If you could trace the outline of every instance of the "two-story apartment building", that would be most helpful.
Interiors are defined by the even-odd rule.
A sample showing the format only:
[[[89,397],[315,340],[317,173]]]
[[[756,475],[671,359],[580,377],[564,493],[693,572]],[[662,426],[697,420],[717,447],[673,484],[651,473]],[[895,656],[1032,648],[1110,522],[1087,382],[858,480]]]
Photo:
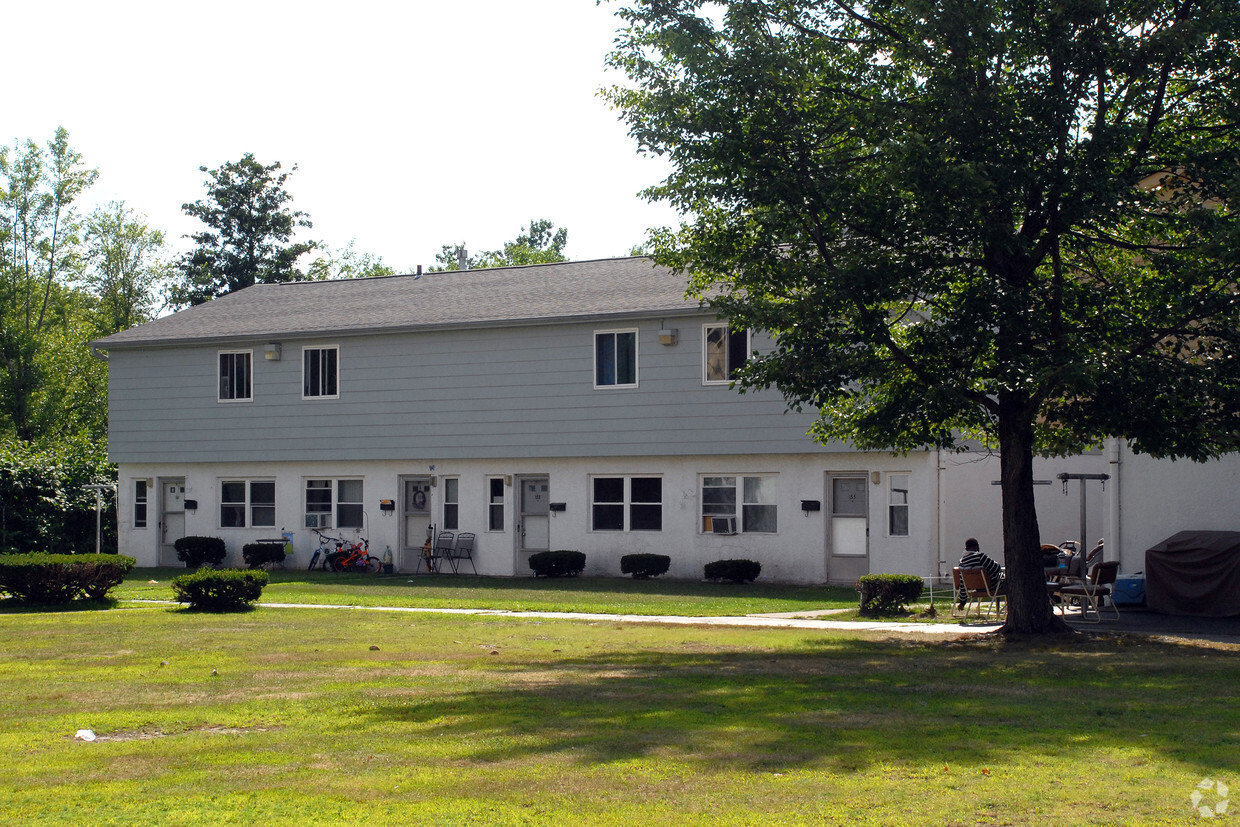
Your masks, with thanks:
[[[175,563],[172,541],[185,534],[222,536],[236,564],[243,543],[291,532],[297,564],[307,561],[318,528],[348,538],[366,536],[376,557],[390,548],[398,570],[412,571],[429,529],[475,532],[477,569],[489,575],[528,575],[527,557],[538,549],[567,548],[587,552],[587,573],[618,573],[621,554],[648,551],[672,555],[672,576],[700,577],[704,562],[743,556],[762,562],[764,579],[800,582],[851,581],[864,572],[940,574],[957,560],[964,537],[977,535],[992,554],[1000,549],[996,459],[980,455],[862,453],[845,444],[818,445],[805,436],[814,414],[790,412],[778,391],[738,393],[729,375],[752,351],[769,345],[760,335],[734,330],[685,294],[684,279],[639,257],[358,280],[259,285],[95,342],[110,362],[110,451],[119,468],[120,549],[146,566]],[[1066,497],[1057,482],[1038,491],[1044,537],[1056,540],[1079,534],[1076,490]],[[1104,471],[1110,460],[1101,454],[1042,463],[1039,476]],[[1089,535],[1106,533],[1116,507],[1097,493],[1089,503]]]

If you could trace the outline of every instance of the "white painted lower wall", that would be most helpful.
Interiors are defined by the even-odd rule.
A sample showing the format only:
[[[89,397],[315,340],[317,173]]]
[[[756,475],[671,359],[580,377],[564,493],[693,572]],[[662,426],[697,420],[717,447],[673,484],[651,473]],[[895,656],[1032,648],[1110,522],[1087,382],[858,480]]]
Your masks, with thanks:
[[[587,575],[620,575],[620,556],[644,551],[671,556],[670,577],[697,579],[708,561],[741,557],[761,562],[764,581],[797,583],[852,582],[859,573],[900,573],[942,577],[948,575],[968,537],[977,537],[986,551],[1002,561],[1002,547],[997,458],[982,454],[945,454],[925,450],[904,456],[863,452],[785,455],[436,461],[124,464],[119,467],[119,539],[121,552],[136,557],[139,566],[178,565],[173,554],[160,552],[160,482],[184,478],[186,499],[198,504],[184,514],[185,534],[223,537],[229,550],[229,565],[240,565],[242,545],[290,531],[294,534],[292,567],[305,567],[318,541],[303,525],[305,480],[310,479],[363,478],[365,529],[327,532],[368,538],[376,558],[391,548],[397,571],[414,572],[426,527],[411,526],[408,541],[401,530],[401,478],[432,475],[438,484],[431,489],[431,522],[443,526],[443,479],[459,479],[459,530],[476,533],[475,563],[480,574],[506,576],[530,574],[516,528],[520,477],[544,474],[550,481],[549,498],[565,507],[548,518],[551,549],[576,549],[587,553]],[[701,479],[704,475],[761,475],[776,475],[778,532],[719,535],[702,532]],[[590,480],[594,476],[661,476],[663,494],[661,531],[596,531],[591,528]],[[1043,540],[1053,543],[1079,535],[1079,482],[1069,482],[1067,494],[1056,476],[1060,472],[1097,473],[1108,467],[1105,455],[1100,454],[1037,462],[1034,476],[1052,483],[1035,489]],[[831,476],[858,476],[868,480],[867,537],[864,557],[840,558],[832,553]],[[274,479],[276,483],[276,526],[257,528],[221,528],[219,518],[221,481],[235,479]],[[892,536],[888,522],[892,475],[908,475],[908,536]],[[1087,483],[1089,539],[1101,535],[1109,519],[1109,502],[1098,483]],[[487,530],[489,479],[504,478],[504,530]],[[133,525],[135,481],[149,481],[147,527]],[[396,512],[380,511],[380,500],[395,500]],[[820,510],[803,510],[802,501],[817,501]]]
[[[444,478],[459,478],[459,530],[477,533],[475,560],[480,573],[491,575],[529,575],[515,529],[519,479],[524,475],[547,475],[552,499],[566,509],[549,517],[550,548],[583,550],[587,555],[587,574],[619,575],[621,555],[648,551],[672,556],[671,577],[698,579],[706,562],[740,556],[762,562],[764,580],[783,582],[848,581],[856,577],[831,557],[829,474],[841,471],[868,479],[868,553],[858,560],[864,571],[935,574],[939,557],[938,484],[933,452],[905,456],[853,453],[814,455],[548,459],[488,461],[416,461],[301,463],[122,464],[119,469],[119,540],[121,552],[136,557],[139,566],[178,565],[173,554],[160,555],[161,536],[159,492],[163,481],[185,479],[185,499],[197,502],[197,508],[184,512],[185,534],[223,537],[229,550],[228,565],[240,565],[243,544],[294,532],[294,557],[287,565],[304,567],[317,543],[313,532],[303,527],[305,479],[359,477],[364,479],[365,531],[344,531],[347,540],[364,534],[375,557],[391,548],[398,571],[413,572],[425,529],[407,545],[401,533],[401,478],[409,475],[434,476],[439,484],[431,490],[431,519],[442,526]],[[776,475],[778,532],[725,536],[701,531],[701,476],[760,474]],[[591,528],[590,479],[598,475],[660,476],[663,492],[662,531],[596,531]],[[221,481],[236,479],[274,479],[276,483],[276,526],[260,528],[221,528],[219,518]],[[887,528],[891,474],[909,475],[909,536],[891,536]],[[487,480],[498,476],[513,481],[505,487],[503,531],[487,531]],[[134,527],[134,493],[137,480],[149,481],[147,527]],[[386,499],[397,501],[397,512],[380,512],[379,502]],[[818,511],[802,510],[802,500],[818,502]]]
[[[1185,460],[1159,460],[1135,454],[1122,443],[1111,445],[1108,452],[1109,472],[1119,483],[1111,489],[1112,513],[1108,535],[1116,538],[1117,555],[1111,557],[1120,561],[1120,574],[1133,574],[1144,571],[1144,554],[1147,549],[1182,530],[1217,530],[1240,531],[1240,507],[1237,502],[1240,485],[1240,455],[1233,454],[1202,463]]]
[[[240,565],[243,544],[293,531],[295,553],[289,566],[304,566],[317,543],[313,533],[303,527],[305,479],[359,477],[364,480],[366,530],[345,535],[365,534],[376,557],[391,547],[398,570],[411,573],[417,564],[415,548],[402,548],[401,514],[380,512],[380,499],[400,500],[402,475],[457,477],[460,482],[460,530],[477,533],[476,562],[480,574],[528,576],[516,533],[517,483],[522,475],[547,475],[552,499],[566,507],[549,518],[550,547],[585,551],[588,574],[620,575],[620,556],[644,551],[671,555],[670,577],[700,579],[705,563],[741,556],[762,562],[764,580],[795,583],[850,582],[857,575],[831,554],[830,475],[855,474],[869,479],[867,556],[852,562],[870,572],[945,576],[959,559],[965,538],[976,537],[990,556],[1003,561],[998,456],[920,452],[902,456],[859,452],[793,455],[611,458],[303,463],[121,464],[118,502],[120,551],[137,558],[139,566],[177,565],[174,555],[160,556],[159,481],[184,478],[187,499],[198,501],[198,509],[185,513],[185,533],[223,537],[229,550],[228,564]],[[1080,481],[1059,482],[1059,473],[1110,474],[1108,482],[1084,482],[1087,507],[1085,541],[1107,537],[1107,558],[1120,560],[1122,574],[1144,570],[1144,550],[1178,531],[1189,529],[1240,530],[1240,512],[1233,503],[1240,486],[1240,455],[1204,463],[1150,459],[1114,443],[1104,452],[1035,462],[1035,478],[1050,482],[1034,489],[1043,542],[1080,539]],[[701,475],[776,474],[779,530],[773,534],[715,535],[701,532]],[[590,529],[590,478],[596,475],[660,476],[663,481],[663,530],[656,532],[609,532]],[[276,527],[240,529],[219,527],[220,481],[257,478],[276,480]],[[893,537],[887,529],[891,475],[909,475],[909,535]],[[499,476],[514,481],[504,487],[504,530],[487,531],[487,480]],[[134,482],[150,481],[147,528],[134,527]],[[431,516],[442,526],[442,487],[432,488]],[[818,501],[819,511],[802,511],[802,500]]]

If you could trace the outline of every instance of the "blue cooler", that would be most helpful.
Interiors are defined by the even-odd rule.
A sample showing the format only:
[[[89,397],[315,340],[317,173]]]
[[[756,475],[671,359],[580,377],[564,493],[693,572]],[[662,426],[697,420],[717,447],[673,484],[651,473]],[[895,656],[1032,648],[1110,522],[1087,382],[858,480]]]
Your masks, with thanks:
[[[1145,578],[1143,574],[1132,576],[1122,576],[1117,578],[1113,588],[1113,601],[1118,606],[1137,606],[1145,604]]]

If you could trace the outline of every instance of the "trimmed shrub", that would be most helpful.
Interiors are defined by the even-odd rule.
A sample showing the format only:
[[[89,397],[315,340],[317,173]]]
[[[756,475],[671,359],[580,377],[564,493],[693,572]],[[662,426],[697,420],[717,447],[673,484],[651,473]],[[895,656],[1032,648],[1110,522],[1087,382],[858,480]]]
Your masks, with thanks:
[[[258,599],[269,580],[268,574],[263,570],[201,569],[195,572],[178,576],[171,582],[177,602],[190,604],[191,608],[220,611],[243,609],[250,603]]]
[[[723,580],[739,584],[753,581],[761,574],[761,564],[755,561],[744,559],[731,559],[711,562],[704,566],[704,577],[708,580]]]
[[[922,578],[914,575],[879,574],[863,575],[857,582],[857,588],[860,594],[860,614],[869,616],[905,612],[906,604],[914,602],[921,596],[924,586]]]
[[[242,554],[245,564],[251,568],[259,568],[270,563],[283,563],[286,556],[284,543],[266,542],[256,542],[243,545]]]
[[[13,554],[0,556],[0,590],[18,599],[36,603],[55,604],[66,603],[80,597],[101,598],[122,581],[135,564],[135,558],[110,554],[70,555],[35,553],[31,554]]]
[[[648,553],[623,555],[620,561],[622,574],[632,574],[635,579],[644,579],[657,576],[666,573],[670,566],[670,556]]]
[[[583,552],[568,550],[552,550],[533,554],[529,559],[529,564],[536,577],[541,576],[550,577],[575,576],[581,573],[585,566],[586,556]]]
[[[217,537],[188,536],[177,539],[174,544],[178,559],[185,563],[187,568],[198,568],[205,564],[216,566],[220,565],[226,557],[226,547],[224,541]]]

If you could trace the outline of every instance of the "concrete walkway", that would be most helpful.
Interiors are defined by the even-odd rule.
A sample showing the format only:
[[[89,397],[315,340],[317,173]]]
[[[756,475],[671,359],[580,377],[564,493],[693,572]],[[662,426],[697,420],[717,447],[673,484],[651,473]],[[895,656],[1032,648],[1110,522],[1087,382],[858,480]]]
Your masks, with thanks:
[[[998,630],[1001,624],[972,622],[963,625],[955,622],[925,623],[886,621],[844,621],[825,619],[844,610],[705,617],[587,613],[516,611],[497,609],[468,609],[261,602],[255,605],[270,608],[320,609],[479,616],[539,619],[563,619],[596,622],[641,623],[819,630],[840,630],[874,632],[887,634],[946,638],[984,634]],[[1240,645],[1240,618],[1199,618],[1163,615],[1138,608],[1124,608],[1118,621],[1104,612],[1102,623],[1082,623],[1069,614],[1067,620],[1076,630],[1132,633]],[[147,604],[178,605],[175,601],[153,600],[132,600],[127,602]]]
[[[512,611],[495,609],[469,609],[423,608],[318,604],[268,603],[264,602],[255,605],[271,608],[338,609],[416,613],[430,613],[514,618],[559,619],[625,623],[654,623],[676,625],[690,625],[866,631],[899,634],[939,636],[961,636],[997,631],[999,624],[972,624],[835,621],[812,617],[813,613],[699,617],[557,612]]]

